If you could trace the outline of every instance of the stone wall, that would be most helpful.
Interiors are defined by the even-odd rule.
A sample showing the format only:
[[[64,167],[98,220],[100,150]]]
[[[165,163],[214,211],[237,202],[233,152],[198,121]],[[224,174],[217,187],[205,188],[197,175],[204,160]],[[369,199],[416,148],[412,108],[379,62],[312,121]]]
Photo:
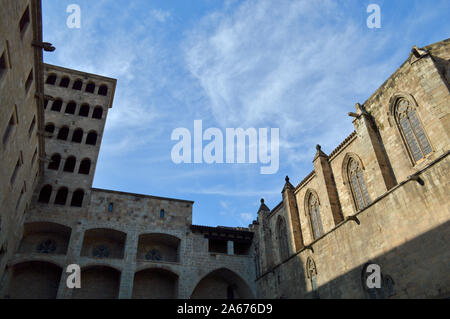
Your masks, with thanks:
[[[7,259],[14,253],[22,235],[20,231],[25,217],[25,212],[30,203],[42,164],[41,159],[44,153],[44,141],[40,133],[43,126],[42,70],[42,49],[32,46],[32,42],[42,42],[42,29],[40,13],[41,6],[40,1],[19,0],[15,1],[1,0],[0,5],[2,9],[0,15],[0,96],[1,100],[0,117],[0,151],[1,155],[0,168],[0,230],[0,284],[1,284]]]
[[[424,281],[412,278],[426,268],[432,273],[444,272],[443,265],[448,247],[448,241],[443,240],[448,229],[449,211],[449,201],[443,194],[448,192],[448,162],[449,138],[448,121],[450,106],[449,82],[445,75],[449,64],[450,39],[421,49],[414,47],[409,58],[363,105],[356,104],[356,113],[350,113],[356,130],[328,155],[318,147],[314,162],[314,169],[295,189],[285,186],[282,193],[295,195],[295,205],[298,216],[303,247],[294,251],[287,262],[270,262],[278,252],[278,241],[273,236],[269,246],[267,236],[275,231],[274,223],[278,211],[286,210],[286,200],[275,209],[258,213],[258,219],[251,227],[256,233],[255,244],[260,252],[259,257],[262,273],[258,281],[258,292],[261,297],[281,297],[300,298],[304,297],[357,298],[368,296],[366,291],[361,290],[361,272],[365,263],[375,259],[379,261],[391,278],[398,278],[396,297],[430,297],[445,296],[448,292],[449,283],[440,281],[432,275],[423,273]],[[419,161],[413,157],[412,149],[396,114],[397,103],[402,100],[414,111],[431,149]],[[321,236],[314,236],[312,211],[307,202],[311,193],[317,198],[323,232]],[[358,184],[354,184],[349,166],[352,162],[359,166]],[[368,191],[361,206],[355,185],[362,185],[360,189]],[[424,186],[410,180],[411,175],[421,177],[425,182]],[[396,257],[397,252],[411,263],[406,265]],[[415,248],[422,241],[430,248],[426,250]],[[295,237],[291,228],[290,246],[294,247]],[[432,217],[432,221],[423,218],[424,213]],[[359,219],[358,226],[354,220],[356,215]],[[308,257],[315,261],[307,263]],[[298,285],[286,284],[295,281]],[[285,218],[293,218],[285,213]]]

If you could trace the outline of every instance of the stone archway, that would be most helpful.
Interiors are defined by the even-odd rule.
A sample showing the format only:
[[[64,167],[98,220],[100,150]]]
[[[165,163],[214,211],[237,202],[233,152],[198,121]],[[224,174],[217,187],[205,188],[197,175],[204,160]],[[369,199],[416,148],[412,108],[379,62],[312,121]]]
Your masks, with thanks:
[[[135,273],[132,298],[135,299],[175,299],[178,295],[178,276],[170,271],[164,269],[154,268],[145,269]]]
[[[117,299],[119,294],[121,272],[111,267],[105,266],[91,266],[81,270],[81,289],[73,289],[72,299]]]
[[[8,294],[4,297],[15,299],[56,299],[60,280],[61,278],[62,268],[52,263],[40,261],[29,261],[25,262],[19,263],[12,267],[11,280],[9,285]]]
[[[241,277],[231,270],[225,268],[221,268],[211,272],[202,278],[198,283],[192,293],[191,299],[253,299],[254,296],[249,286]]]

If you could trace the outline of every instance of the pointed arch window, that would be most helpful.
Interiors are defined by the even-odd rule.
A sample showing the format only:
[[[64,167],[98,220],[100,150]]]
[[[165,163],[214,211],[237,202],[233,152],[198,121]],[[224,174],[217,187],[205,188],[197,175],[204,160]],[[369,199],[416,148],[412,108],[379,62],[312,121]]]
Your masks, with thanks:
[[[277,236],[279,248],[280,256],[281,261],[283,261],[289,257],[287,234],[286,224],[284,218],[280,216],[278,219],[277,224]]]
[[[317,274],[318,274],[315,262],[311,257],[308,257],[306,264],[307,278],[310,280],[311,284],[311,288],[313,293],[313,297],[315,298],[319,298],[319,296],[317,290]]]
[[[417,162],[424,158],[429,154],[432,153],[432,149],[416,111],[411,104],[410,101],[404,98],[400,98],[397,102],[395,109],[395,118],[410,155],[415,162]]]
[[[370,204],[370,200],[368,192],[364,178],[362,169],[360,163],[353,158],[351,158],[348,163],[347,170],[348,178],[350,185],[351,190],[357,210],[362,210]]]
[[[314,238],[315,239],[320,238],[324,233],[320,214],[320,210],[319,203],[318,199],[314,193],[310,193],[308,199],[308,208],[311,221]]]

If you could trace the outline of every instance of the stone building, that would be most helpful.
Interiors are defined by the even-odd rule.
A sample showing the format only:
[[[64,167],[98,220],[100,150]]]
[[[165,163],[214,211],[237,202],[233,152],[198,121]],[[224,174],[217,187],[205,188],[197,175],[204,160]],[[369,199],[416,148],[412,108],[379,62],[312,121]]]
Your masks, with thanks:
[[[262,200],[257,219],[247,228],[192,226],[193,201],[136,194],[93,188],[92,184],[106,120],[113,103],[116,85],[115,79],[42,63],[42,50],[54,51],[52,45],[42,41],[41,4],[39,0],[1,1],[0,36],[0,127],[1,141],[0,187],[0,298],[313,298],[448,297],[450,282],[448,274],[449,246],[449,177],[450,39],[420,49],[414,47],[409,58],[363,105],[357,104],[352,117],[355,131],[328,155],[318,146],[313,162],[314,170],[294,188],[288,177],[282,191],[282,202],[270,210]],[[379,264],[382,274],[382,289],[368,289],[365,283],[369,264]],[[75,263],[81,267],[81,289],[67,288],[67,266]]]
[[[257,270],[257,296],[264,298],[441,298],[450,295],[450,220],[449,150],[450,118],[450,39],[420,49],[414,46],[410,56],[378,90],[363,104],[356,104],[356,112],[349,112],[356,130],[328,155],[318,146],[313,161],[313,171],[294,188],[287,177],[282,193],[282,201],[271,210],[262,202],[257,219],[250,228],[255,234],[254,242]],[[381,267],[382,287],[370,289],[366,285],[368,274],[367,268],[372,263]]]
[[[253,298],[256,294],[254,281],[250,280],[255,277],[251,246],[253,235],[248,229],[219,227],[192,226],[192,201],[141,195],[91,188],[108,111],[112,107],[116,84],[114,79],[42,63],[42,49],[54,51],[50,43],[42,43],[41,2],[36,0],[1,1],[0,80],[2,151],[1,172],[0,294],[0,298]],[[77,263],[81,269],[82,289],[69,289],[66,284],[68,275],[66,266]]]

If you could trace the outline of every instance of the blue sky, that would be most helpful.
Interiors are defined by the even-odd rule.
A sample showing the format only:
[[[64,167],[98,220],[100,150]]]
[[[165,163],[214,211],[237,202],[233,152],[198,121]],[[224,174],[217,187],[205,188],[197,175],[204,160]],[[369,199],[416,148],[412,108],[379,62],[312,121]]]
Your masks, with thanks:
[[[406,59],[413,45],[421,47],[448,38],[450,27],[450,2],[446,0],[350,1],[271,0],[229,1],[207,0],[140,0],[120,1],[108,0],[86,1],[45,0],[43,4],[44,40],[56,46],[56,52],[44,54],[44,62],[116,78],[118,83],[113,107],[108,116],[93,187],[160,196],[194,200],[193,223],[202,225],[247,226],[256,216],[260,198],[264,197],[270,208],[280,203],[285,176],[289,175],[294,186],[310,172],[316,144],[321,144],[325,152],[330,153],[353,129],[348,113],[357,102],[363,103]],[[268,128],[280,128],[280,167],[278,173],[271,175],[260,175],[260,164],[174,164],[171,159],[171,151],[176,142],[170,139],[174,128],[185,127],[192,131],[194,120],[202,120],[204,128]],[[370,29],[366,26],[367,6],[373,2],[381,7],[381,29]],[[78,4],[81,9],[81,29],[69,29],[66,25],[68,4]]]

